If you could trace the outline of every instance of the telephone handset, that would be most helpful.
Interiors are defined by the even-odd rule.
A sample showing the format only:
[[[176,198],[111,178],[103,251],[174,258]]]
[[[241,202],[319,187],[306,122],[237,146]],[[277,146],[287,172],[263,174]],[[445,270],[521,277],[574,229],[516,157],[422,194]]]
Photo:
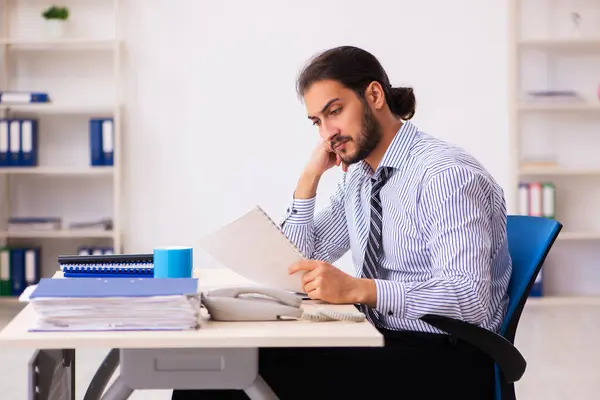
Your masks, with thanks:
[[[264,287],[242,286],[244,287],[228,287],[209,290],[206,294],[202,293],[201,302],[207,309],[212,319],[222,321],[253,321],[278,320],[286,317],[299,319],[303,312],[301,308],[302,298],[290,292]]]
[[[303,319],[315,321],[324,321],[341,320],[361,322],[365,320],[365,315],[359,312],[343,313],[325,309],[319,309],[315,312],[307,312],[301,307],[303,299],[300,295],[287,291],[267,287],[249,286],[240,286],[238,287],[225,287],[211,290],[201,294],[201,301],[208,311],[211,319],[218,321],[264,321],[294,319]]]

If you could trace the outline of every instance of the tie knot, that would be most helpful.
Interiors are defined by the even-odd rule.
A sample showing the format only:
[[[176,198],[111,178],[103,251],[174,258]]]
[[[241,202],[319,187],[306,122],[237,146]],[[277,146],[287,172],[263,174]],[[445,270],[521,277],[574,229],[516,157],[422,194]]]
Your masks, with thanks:
[[[392,170],[392,168],[390,167],[382,167],[378,178],[377,177],[376,181],[382,184],[385,184],[391,174]]]

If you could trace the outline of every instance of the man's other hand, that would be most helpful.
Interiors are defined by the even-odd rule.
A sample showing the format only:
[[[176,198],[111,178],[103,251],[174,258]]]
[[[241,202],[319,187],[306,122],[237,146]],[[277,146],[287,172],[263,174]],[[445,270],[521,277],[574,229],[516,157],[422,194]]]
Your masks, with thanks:
[[[299,273],[304,273],[302,280],[305,293],[312,299],[316,299],[335,304],[346,304],[363,303],[375,293],[375,285],[372,280],[356,278],[347,274],[331,264],[322,261],[310,260],[303,260],[292,265],[288,270],[290,274]]]

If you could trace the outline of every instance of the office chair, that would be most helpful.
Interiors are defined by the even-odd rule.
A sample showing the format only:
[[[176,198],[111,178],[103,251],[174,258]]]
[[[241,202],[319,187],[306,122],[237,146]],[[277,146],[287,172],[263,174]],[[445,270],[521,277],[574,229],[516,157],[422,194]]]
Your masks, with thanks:
[[[512,260],[512,273],[508,288],[509,298],[509,303],[506,315],[499,332],[495,333],[471,324],[451,318],[432,314],[426,315],[420,318],[435,327],[442,330],[479,348],[491,357],[495,363],[495,400],[512,400],[516,399],[514,383],[520,379],[525,372],[526,361],[514,345],[514,340],[518,323],[524,306],[534,282],[549,252],[562,228],[562,224],[555,220],[542,217],[509,215],[507,221],[507,230],[509,250]]]

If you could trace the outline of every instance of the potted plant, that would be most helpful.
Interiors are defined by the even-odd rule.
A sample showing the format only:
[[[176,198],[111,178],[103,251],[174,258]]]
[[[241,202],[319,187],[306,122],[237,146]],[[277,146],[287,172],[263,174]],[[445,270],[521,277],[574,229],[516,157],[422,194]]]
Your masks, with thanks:
[[[60,37],[64,36],[66,24],[69,16],[69,12],[68,8],[53,5],[46,9],[42,14],[43,18],[45,18],[49,33],[53,37]]]

